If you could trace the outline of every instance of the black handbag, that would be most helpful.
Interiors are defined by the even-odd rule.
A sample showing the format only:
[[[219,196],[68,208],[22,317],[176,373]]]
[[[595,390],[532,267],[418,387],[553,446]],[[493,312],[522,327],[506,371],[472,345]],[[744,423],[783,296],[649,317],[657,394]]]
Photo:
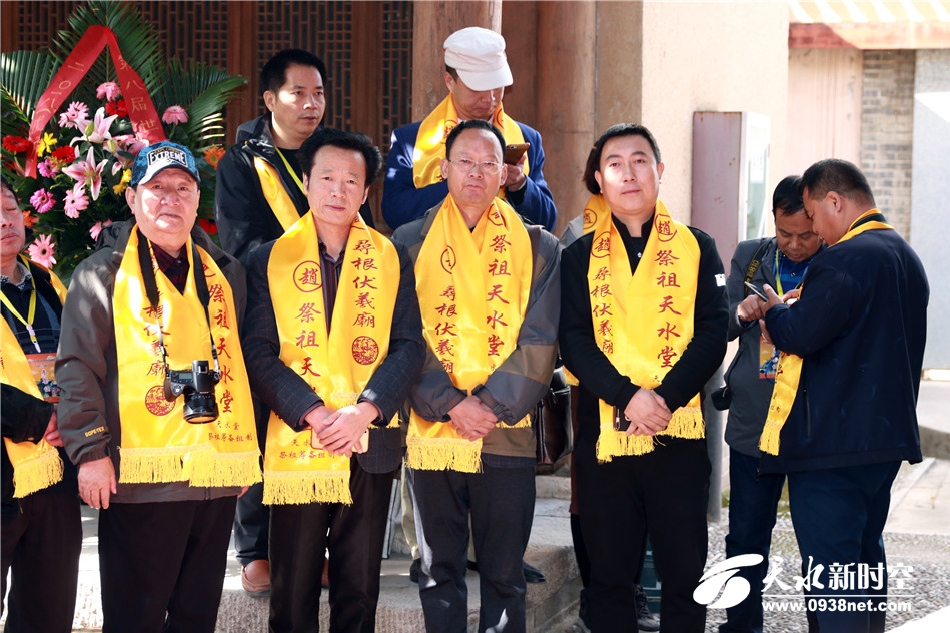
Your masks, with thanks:
[[[554,372],[549,390],[538,404],[536,413],[537,455],[538,465],[554,465],[568,455],[573,450],[573,434],[571,412],[571,393],[562,368],[558,368]]]

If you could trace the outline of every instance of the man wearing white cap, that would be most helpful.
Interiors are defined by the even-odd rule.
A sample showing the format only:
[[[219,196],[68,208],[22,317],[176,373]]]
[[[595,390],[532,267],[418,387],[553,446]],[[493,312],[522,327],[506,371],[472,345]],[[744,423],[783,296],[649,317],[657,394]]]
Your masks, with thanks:
[[[539,132],[523,123],[516,122],[504,112],[502,101],[505,87],[514,83],[507,61],[505,40],[499,33],[480,27],[468,27],[452,33],[444,42],[445,82],[449,94],[424,120],[394,129],[387,159],[381,212],[389,226],[394,229],[422,215],[429,209],[439,205],[449,192],[440,174],[440,163],[445,156],[444,141],[453,127],[461,121],[476,119],[489,121],[501,131],[508,145],[528,145],[527,151],[511,164],[506,159],[505,174],[499,195],[530,221],[552,230],[557,220],[557,210],[543,174],[545,157]]]

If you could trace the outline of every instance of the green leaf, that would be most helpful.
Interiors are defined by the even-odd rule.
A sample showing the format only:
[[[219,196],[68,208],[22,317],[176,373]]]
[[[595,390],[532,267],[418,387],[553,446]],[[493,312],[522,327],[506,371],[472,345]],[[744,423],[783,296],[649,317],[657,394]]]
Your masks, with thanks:
[[[55,73],[55,69],[59,66],[54,57],[47,51],[16,51],[4,53],[0,57],[0,83],[2,83],[3,105],[4,133],[26,136],[26,134],[5,129],[8,122],[16,125],[15,121],[25,122],[24,131],[28,129],[36,105]]]

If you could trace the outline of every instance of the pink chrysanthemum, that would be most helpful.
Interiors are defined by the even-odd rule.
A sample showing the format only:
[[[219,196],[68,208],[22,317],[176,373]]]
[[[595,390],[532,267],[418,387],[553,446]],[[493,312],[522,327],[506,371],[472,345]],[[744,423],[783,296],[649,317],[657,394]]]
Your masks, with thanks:
[[[46,178],[53,178],[60,173],[60,170],[56,163],[52,159],[48,158],[39,163],[37,167],[38,170],[41,175]]]
[[[107,220],[103,222],[101,221],[95,223],[89,230],[90,235],[94,242],[96,241],[102,229],[112,224],[112,220]]]
[[[53,254],[55,247],[55,243],[51,241],[51,235],[40,235],[28,248],[29,257],[35,262],[47,268],[50,268],[57,262]]]
[[[38,214],[42,214],[47,212],[55,206],[55,197],[44,189],[39,189],[30,197],[30,202]]]
[[[65,214],[69,217],[75,219],[79,217],[79,212],[87,208],[89,204],[89,200],[85,193],[83,186],[78,182],[71,190],[66,193],[65,200]]]
[[[167,124],[171,124],[186,123],[188,120],[188,115],[184,108],[179,105],[173,105],[166,109],[162,116],[162,121]]]
[[[88,123],[87,115],[89,111],[87,106],[84,103],[76,101],[71,103],[66,112],[60,115],[59,124],[62,127],[72,127],[76,129],[83,130]]]
[[[97,87],[97,99],[104,99],[108,101],[114,101],[121,93],[119,86],[114,82],[104,82]]]

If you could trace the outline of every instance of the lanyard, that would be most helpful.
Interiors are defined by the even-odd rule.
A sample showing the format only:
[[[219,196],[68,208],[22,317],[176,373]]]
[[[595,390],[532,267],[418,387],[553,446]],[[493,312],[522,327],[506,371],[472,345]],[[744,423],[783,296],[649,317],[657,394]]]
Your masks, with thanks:
[[[774,272],[775,276],[777,293],[780,297],[784,295],[781,278],[780,262],[779,257],[779,250],[780,249],[776,248],[775,255],[775,267]],[[796,289],[801,286],[801,281],[796,285]]]
[[[301,191],[306,195],[301,179],[297,176],[295,172],[292,168],[288,161],[279,148],[278,149],[275,144],[274,148],[281,159],[287,171],[290,175]]]
[[[28,312],[28,318],[25,320],[12,304],[5,293],[0,293],[0,299],[3,305],[7,307],[26,329],[35,348],[37,353],[42,353],[34,330],[32,326],[35,316],[37,299],[36,298],[37,294],[35,282],[35,278],[31,275],[30,280],[32,288]]]

